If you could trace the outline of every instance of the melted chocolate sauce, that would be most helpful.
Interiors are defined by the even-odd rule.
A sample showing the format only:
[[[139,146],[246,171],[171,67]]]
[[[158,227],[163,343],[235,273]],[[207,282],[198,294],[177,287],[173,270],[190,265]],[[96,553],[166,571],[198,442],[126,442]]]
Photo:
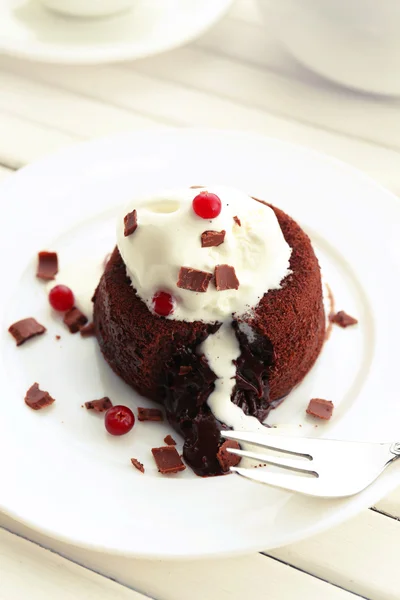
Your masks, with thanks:
[[[214,389],[216,377],[210,368],[204,356],[196,353],[196,349],[203,340],[199,340],[192,348],[178,347],[176,354],[166,365],[160,389],[169,422],[184,438],[183,457],[197,474],[203,476],[224,474],[216,455],[221,444],[220,430],[228,428],[214,417],[207,403],[208,398]],[[273,406],[269,401],[268,371],[274,360],[273,346],[269,340],[253,331],[251,342],[234,321],[233,325],[241,350],[241,354],[236,362],[237,369],[236,382],[232,395],[232,401],[243,409],[245,414],[253,416],[263,421]]]
[[[236,377],[236,384],[233,390],[232,398],[232,402],[240,407],[246,415],[254,416],[261,421],[265,419],[272,407],[269,398],[269,393],[268,372],[274,361],[274,355],[272,343],[266,338],[252,331],[252,341],[250,342],[247,336],[241,331],[237,322],[233,322],[233,326],[241,349],[241,354],[235,362],[237,368]]]

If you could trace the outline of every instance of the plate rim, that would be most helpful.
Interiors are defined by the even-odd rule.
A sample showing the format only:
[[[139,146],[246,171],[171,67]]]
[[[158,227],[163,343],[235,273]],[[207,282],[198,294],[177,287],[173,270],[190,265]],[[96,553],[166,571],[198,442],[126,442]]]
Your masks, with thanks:
[[[301,151],[313,157],[317,157],[331,164],[335,164],[340,168],[363,180],[388,197],[398,202],[397,196],[371,177],[354,167],[328,155],[301,145],[270,137],[231,130],[223,130],[213,129],[207,130],[194,128],[170,130],[129,132],[74,144],[21,169],[6,179],[0,186],[0,193],[20,178],[27,175],[39,165],[44,166],[54,160],[58,161],[65,155],[74,154],[78,147],[87,150],[91,145],[95,147],[103,143],[114,145],[120,139],[144,137],[172,136],[217,135],[250,139],[258,139],[277,144],[283,147],[291,147]],[[177,560],[241,555],[247,552],[259,552],[260,548],[249,545],[245,548],[224,552],[192,554],[164,554],[158,555],[152,552],[130,552],[108,546],[102,546],[76,539],[72,539],[37,525],[34,520],[21,516],[10,508],[2,506],[1,510],[9,516],[49,537],[88,549],[127,556],[133,556],[151,559]],[[355,501],[343,509],[338,510],[324,520],[322,524],[318,521],[316,525],[308,528],[306,534],[303,530],[296,535],[283,536],[282,543],[273,547],[277,547],[295,542],[323,531],[350,518],[365,508],[366,502],[361,506]],[[398,480],[394,475],[387,478],[379,493],[372,493],[375,488],[370,488],[370,506],[396,487]],[[391,473],[395,470],[391,466]]]
[[[18,43],[14,44],[3,40],[0,44],[0,53],[12,57],[26,60],[30,62],[37,62],[51,64],[78,65],[87,66],[99,64],[112,64],[143,59],[177,49],[192,42],[203,35],[214,26],[226,15],[233,4],[234,0],[211,0],[210,6],[215,6],[215,11],[212,17],[207,21],[203,23],[201,27],[194,28],[189,34],[184,35],[177,39],[172,43],[160,44],[149,51],[148,50],[134,51],[132,45],[123,45],[119,51],[109,53],[105,47],[101,52],[96,51],[93,55],[85,56],[72,51],[68,52],[69,46],[65,46],[67,52],[58,53],[54,55],[49,54],[46,50],[41,51],[35,44],[27,46],[28,45]]]
[[[358,515],[363,510],[372,510],[375,504],[397,488],[400,480],[400,468],[396,468],[399,474],[397,482],[393,476],[392,481],[378,496],[374,495],[371,504],[360,508],[357,503],[352,503],[344,515],[341,511],[336,511],[332,516],[324,521],[322,525],[318,523],[296,535],[289,534],[271,548],[260,549],[258,544],[248,545],[244,548],[229,550],[223,552],[179,553],[171,553],[167,554],[142,551],[141,552],[129,551],[116,547],[101,545],[78,539],[73,539],[60,533],[55,533],[45,527],[35,525],[33,520],[22,517],[17,513],[10,510],[4,510],[0,504],[0,510],[4,515],[50,539],[93,552],[138,559],[189,562],[194,560],[225,559],[238,557],[253,553],[260,553],[268,555],[271,551],[297,543],[323,533],[350,520]]]

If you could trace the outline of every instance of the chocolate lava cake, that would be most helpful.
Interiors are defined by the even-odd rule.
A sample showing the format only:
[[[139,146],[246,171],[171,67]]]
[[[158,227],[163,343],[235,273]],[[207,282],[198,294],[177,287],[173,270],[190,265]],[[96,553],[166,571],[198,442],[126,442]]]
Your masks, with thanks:
[[[183,457],[198,475],[216,475],[224,472],[217,455],[222,442],[219,431],[227,426],[215,418],[206,402],[214,388],[216,377],[204,356],[198,353],[198,347],[209,335],[215,333],[222,324],[198,321],[190,322],[163,318],[152,313],[133,288],[120,252],[116,247],[107,265],[94,296],[94,320],[98,341],[103,355],[113,370],[140,394],[164,405],[169,422],[184,438]],[[242,352],[236,362],[236,380],[231,400],[247,414],[263,421],[271,410],[300,382],[313,365],[323,345],[325,334],[325,320],[320,269],[309,238],[294,220],[281,210],[268,204],[274,211],[286,241],[292,250],[288,274],[282,282],[280,288],[267,291],[251,314],[237,318],[232,323]]]

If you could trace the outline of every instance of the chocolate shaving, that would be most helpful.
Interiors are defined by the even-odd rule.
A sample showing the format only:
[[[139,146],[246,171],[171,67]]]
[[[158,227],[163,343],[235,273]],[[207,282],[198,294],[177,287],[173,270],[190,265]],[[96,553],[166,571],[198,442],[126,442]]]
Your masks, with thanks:
[[[95,334],[95,327],[93,322],[90,323],[80,328],[80,335],[85,338],[88,337],[94,336]]]
[[[134,467],[142,473],[146,472],[145,471],[143,464],[135,458],[131,458],[131,462]]]
[[[138,211],[134,210],[132,212],[127,214],[124,218],[124,235],[125,237],[129,236],[134,233],[137,227],[137,212]]]
[[[28,406],[34,410],[39,410],[48,406],[52,404],[56,400],[51,397],[47,391],[40,390],[38,383],[34,383],[29,389],[26,394],[25,398],[25,402]]]
[[[222,265],[217,265],[215,268],[215,282],[217,291],[223,291],[231,289],[238,289],[240,285],[236,275],[234,267],[224,264]]]
[[[177,285],[179,288],[184,289],[195,292],[206,292],[208,288],[210,282],[212,278],[212,274],[202,271],[190,268],[185,267],[181,267],[179,273]]]
[[[310,400],[309,404],[306,410],[307,414],[321,419],[328,420],[330,419],[333,413],[334,405],[331,401],[326,400],[317,398]]]
[[[163,474],[171,474],[176,473],[185,469],[186,467],[182,461],[175,447],[176,446],[167,446],[163,447],[157,448],[152,448],[152,453],[156,463],[159,472]]]
[[[241,226],[241,222],[239,218],[236,216],[234,216],[233,219],[238,226]]]
[[[61,336],[60,335],[56,335],[55,338],[57,341],[61,339]]]
[[[107,397],[103,397],[103,398],[96,400],[89,401],[85,402],[85,405],[86,409],[101,413],[106,411],[113,406],[111,400]]]
[[[65,313],[63,321],[67,326],[70,332],[74,334],[81,330],[82,328],[88,322],[87,318],[78,308],[74,307]]]
[[[220,231],[206,230],[201,235],[201,247],[216,247],[220,245],[224,242],[226,231],[224,230]]]
[[[241,460],[241,457],[231,453],[226,449],[230,448],[235,449],[240,449],[240,445],[235,441],[231,440],[227,440],[222,443],[219,449],[217,455],[217,459],[223,471],[227,472],[231,466],[237,466]]]
[[[9,331],[16,341],[16,345],[19,346],[31,338],[43,334],[47,329],[33,318],[27,318],[16,322],[9,327]]]
[[[349,315],[344,311],[340,311],[335,314],[330,314],[329,319],[330,322],[338,325],[343,328],[354,325],[358,323],[358,320],[353,317]]]
[[[141,421],[148,421],[159,422],[164,420],[163,414],[161,410],[152,408],[148,408],[138,407],[138,420]]]
[[[167,444],[169,446],[174,446],[176,445],[176,441],[173,439],[171,435],[167,435],[164,439],[165,444]]]
[[[45,251],[38,252],[38,258],[37,277],[44,280],[53,280],[58,272],[58,258],[57,253]]]
[[[200,189],[206,187],[204,186],[198,185],[194,185],[189,187],[191,188],[189,189]]]

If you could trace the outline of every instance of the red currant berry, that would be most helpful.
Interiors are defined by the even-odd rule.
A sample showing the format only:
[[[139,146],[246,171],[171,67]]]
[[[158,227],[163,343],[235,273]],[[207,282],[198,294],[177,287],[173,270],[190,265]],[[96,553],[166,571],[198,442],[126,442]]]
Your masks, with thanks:
[[[61,312],[65,312],[73,308],[75,302],[73,293],[69,287],[62,285],[56,285],[49,293],[49,301],[52,307],[56,310]]]
[[[211,219],[215,218],[220,214],[222,205],[220,198],[216,195],[207,191],[203,191],[198,194],[193,200],[192,204],[194,212],[200,217],[204,219]]]
[[[122,405],[117,405],[108,409],[105,415],[105,428],[111,435],[120,436],[129,432],[133,428],[135,421],[134,413],[127,407]]]
[[[174,308],[174,304],[172,296],[166,292],[160,291],[155,294],[153,298],[153,308],[155,313],[160,316],[167,316],[173,313]]]

